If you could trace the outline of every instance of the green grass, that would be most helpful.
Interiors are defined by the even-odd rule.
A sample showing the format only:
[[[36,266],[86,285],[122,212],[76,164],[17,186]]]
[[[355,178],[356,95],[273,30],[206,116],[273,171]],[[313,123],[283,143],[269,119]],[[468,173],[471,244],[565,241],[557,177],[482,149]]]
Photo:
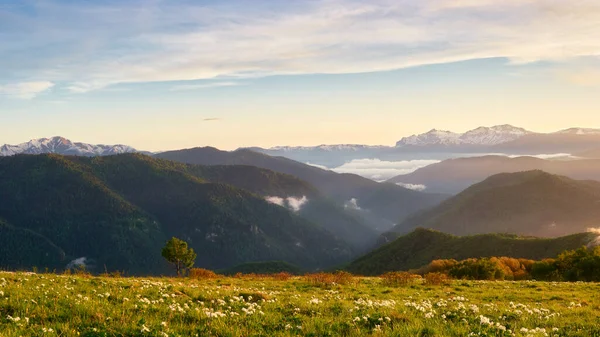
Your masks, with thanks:
[[[198,280],[167,278],[119,278],[0,272],[0,335],[4,337],[21,336],[302,336],[504,336],[546,336],[542,332],[531,333],[532,329],[545,329],[547,336],[600,336],[600,325],[597,316],[600,305],[600,285],[579,283],[507,282],[476,282],[456,281],[444,286],[428,286],[417,284],[406,287],[385,287],[379,278],[358,278],[348,285],[317,286],[304,277],[296,277],[281,282],[270,278],[222,278],[211,280]]]

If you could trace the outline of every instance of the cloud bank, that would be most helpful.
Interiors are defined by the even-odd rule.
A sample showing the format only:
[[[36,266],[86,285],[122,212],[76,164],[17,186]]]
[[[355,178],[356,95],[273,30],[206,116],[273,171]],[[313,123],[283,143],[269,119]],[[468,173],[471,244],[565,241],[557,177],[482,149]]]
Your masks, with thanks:
[[[422,65],[488,58],[506,58],[512,64],[546,61],[560,62],[587,57],[597,59],[600,53],[600,2],[593,0],[564,1],[550,0],[422,0],[373,0],[368,2],[355,0],[327,0],[282,2],[254,1],[203,2],[163,1],[144,2],[143,7],[135,2],[64,2],[49,0],[0,9],[3,26],[3,41],[0,47],[0,57],[3,61],[0,77],[13,83],[27,82],[34,77],[61,84],[73,92],[86,92],[119,83],[192,80],[220,78],[242,78],[283,74],[348,73],[382,71]],[[595,83],[597,79],[580,76],[571,77],[574,82]],[[34,97],[26,89],[20,97]],[[189,86],[180,90],[198,89]]]
[[[396,161],[385,161],[378,159],[356,159],[338,167],[330,170],[340,173],[353,173],[377,181],[384,181],[389,179],[398,175],[411,173],[422,167],[440,162],[440,160],[418,160]]]

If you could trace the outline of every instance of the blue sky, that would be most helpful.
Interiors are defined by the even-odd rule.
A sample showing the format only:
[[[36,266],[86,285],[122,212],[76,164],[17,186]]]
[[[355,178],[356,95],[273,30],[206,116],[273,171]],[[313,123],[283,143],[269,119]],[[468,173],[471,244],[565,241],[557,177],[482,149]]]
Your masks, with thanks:
[[[141,149],[160,150],[209,145],[230,150],[239,146],[312,145],[332,143],[392,144],[403,136],[438,128],[462,131],[479,126],[510,123],[537,131],[552,131],[573,126],[600,127],[600,2],[592,0],[571,1],[553,0],[418,0],[186,1],[12,1],[0,1],[0,143],[20,143],[30,139],[58,135],[90,143],[125,143]]]

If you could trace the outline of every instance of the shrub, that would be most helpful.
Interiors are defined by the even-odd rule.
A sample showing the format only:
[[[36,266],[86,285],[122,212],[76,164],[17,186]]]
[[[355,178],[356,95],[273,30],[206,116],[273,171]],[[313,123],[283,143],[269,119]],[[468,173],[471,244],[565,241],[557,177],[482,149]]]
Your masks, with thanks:
[[[321,272],[317,273],[305,274],[304,278],[310,283],[314,285],[323,286],[329,286],[333,285],[338,284],[342,285],[347,284],[354,282],[354,276],[350,273],[342,271],[337,271],[334,273],[329,273]]]
[[[434,260],[429,264],[420,270],[418,271],[422,274],[432,273],[437,272],[446,273],[458,263],[456,260],[452,259],[437,259],[439,260]]]
[[[435,272],[437,273],[428,273],[424,275],[424,284],[429,285],[445,285],[450,283],[450,280],[449,276],[443,273]]]
[[[380,276],[383,280],[383,284],[387,286],[405,286],[410,285],[414,283],[422,277],[418,275],[406,272],[389,272]]]
[[[351,273],[343,271],[336,271],[333,275],[333,282],[337,284],[344,285],[354,283],[355,279],[353,275]]]
[[[587,247],[583,247],[576,250],[562,252],[555,261],[556,268],[564,280],[571,281],[580,281],[595,282],[600,281],[600,247],[596,247],[592,249],[588,249]]]
[[[213,271],[201,268],[191,268],[189,272],[189,277],[195,279],[211,279],[218,278],[218,275],[215,273]]]
[[[329,273],[319,272],[320,273],[315,273],[305,274],[304,278],[311,284],[316,285],[329,285],[333,283],[334,281],[333,275]]]
[[[293,277],[293,275],[289,273],[285,272],[281,272],[270,275],[272,278],[279,281],[286,281]]]
[[[449,271],[449,275],[455,278],[460,279],[483,280],[494,280],[503,279],[505,274],[503,269],[497,262],[487,258],[477,259],[472,258],[461,261]]]

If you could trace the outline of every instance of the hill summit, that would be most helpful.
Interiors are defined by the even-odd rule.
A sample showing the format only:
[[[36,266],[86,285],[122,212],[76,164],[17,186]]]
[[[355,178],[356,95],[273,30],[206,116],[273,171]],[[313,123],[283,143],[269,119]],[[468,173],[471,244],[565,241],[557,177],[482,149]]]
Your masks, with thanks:
[[[392,230],[398,233],[405,233],[417,227],[430,228],[457,235],[464,235],[486,233],[508,233],[546,237],[554,237],[583,232],[590,228],[598,227],[600,223],[600,182],[575,180],[537,170],[521,172],[498,174],[472,186],[437,206],[408,218]]]

